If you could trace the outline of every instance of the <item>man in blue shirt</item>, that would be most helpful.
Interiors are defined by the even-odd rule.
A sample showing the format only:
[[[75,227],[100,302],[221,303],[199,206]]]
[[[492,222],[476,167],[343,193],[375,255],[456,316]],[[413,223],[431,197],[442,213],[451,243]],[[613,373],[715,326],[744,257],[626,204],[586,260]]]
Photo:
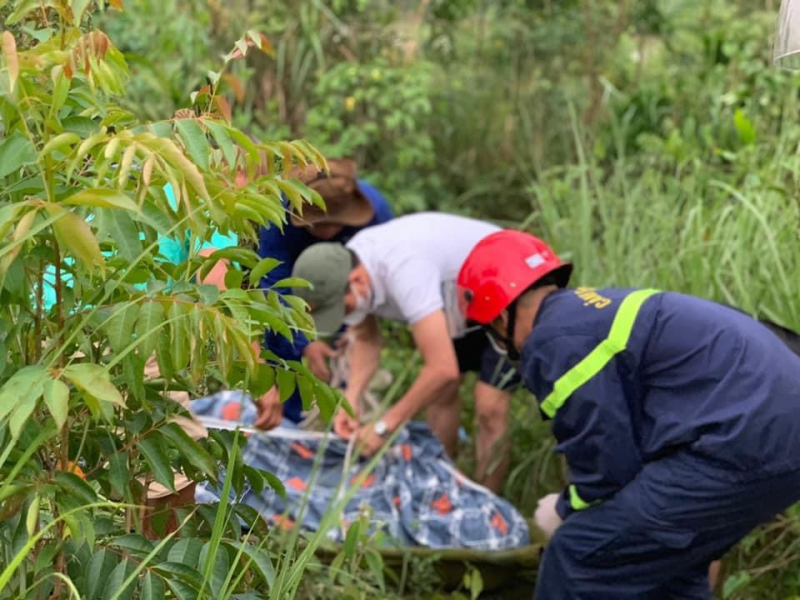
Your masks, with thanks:
[[[391,208],[380,192],[368,183],[356,178],[356,164],[351,159],[328,159],[329,174],[311,165],[292,175],[322,196],[326,206],[326,211],[313,206],[305,208],[302,215],[291,214],[289,223],[281,230],[276,227],[261,227],[258,252],[262,258],[270,257],[282,261],[261,280],[261,289],[271,289],[278,281],[290,277],[296,259],[306,248],[320,241],[345,243],[361,229],[386,222],[392,217]],[[327,360],[336,352],[323,341],[309,342],[302,333],[296,331],[293,343],[272,332],[266,332],[265,347],[284,360],[298,360],[305,357],[312,372],[325,382],[331,380]],[[259,418],[255,425],[267,429],[280,423],[281,407],[275,391],[261,399]],[[299,393],[295,392],[282,406],[283,416],[295,422],[301,421],[302,404]]]
[[[521,365],[522,380],[538,401],[543,417],[552,420],[552,432],[569,466],[570,483],[555,502],[559,523],[542,559],[536,593],[536,599],[711,598],[706,574],[708,565],[754,528],[800,499],[800,359],[767,327],[739,311],[699,298],[653,290],[566,288],[572,268],[535,237],[516,231],[501,231],[482,240],[466,260],[458,277],[465,316],[484,325],[490,339]]]

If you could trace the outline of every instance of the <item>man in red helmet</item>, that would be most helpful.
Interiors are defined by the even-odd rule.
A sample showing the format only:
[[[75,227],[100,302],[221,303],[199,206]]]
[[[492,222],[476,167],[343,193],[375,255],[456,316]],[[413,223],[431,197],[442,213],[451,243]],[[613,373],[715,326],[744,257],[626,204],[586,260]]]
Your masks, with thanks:
[[[537,238],[517,231],[502,231],[484,238],[468,256],[458,276],[462,307],[467,317],[484,325],[490,338],[520,364],[520,373],[527,388],[535,395],[569,466],[570,483],[554,504],[562,522],[555,531],[541,562],[536,599],[710,598],[706,568],[749,531],[800,499],[800,360],[767,326],[731,308],[680,294],[650,290],[566,288],[572,269]]]

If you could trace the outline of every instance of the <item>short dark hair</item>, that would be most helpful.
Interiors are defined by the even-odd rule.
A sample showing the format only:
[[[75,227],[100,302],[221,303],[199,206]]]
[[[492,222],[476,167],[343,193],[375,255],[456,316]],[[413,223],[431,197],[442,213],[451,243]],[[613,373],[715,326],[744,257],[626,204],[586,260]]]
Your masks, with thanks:
[[[532,284],[526,291],[530,291],[544,287],[552,285],[559,287],[561,287],[561,283],[562,279],[556,272],[551,272],[546,275]]]
[[[546,275],[532,284],[518,297],[517,301],[521,300],[528,294],[538,289],[550,286],[562,287],[563,278],[559,276],[558,272],[556,271]]]

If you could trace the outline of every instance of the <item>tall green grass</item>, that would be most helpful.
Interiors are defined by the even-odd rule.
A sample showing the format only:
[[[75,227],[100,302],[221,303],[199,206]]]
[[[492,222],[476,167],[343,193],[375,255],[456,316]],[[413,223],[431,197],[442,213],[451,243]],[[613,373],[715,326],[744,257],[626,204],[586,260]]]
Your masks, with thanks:
[[[534,210],[522,226],[548,239],[562,255],[575,263],[574,285],[652,287],[691,294],[724,302],[791,328],[800,329],[800,211],[795,180],[800,170],[800,159],[786,139],[774,146],[753,149],[760,154],[758,161],[733,166],[749,172],[736,183],[726,167],[699,162],[676,165],[653,164],[653,156],[622,156],[606,167],[584,148],[578,125],[573,121],[579,162],[545,172],[529,186]]]

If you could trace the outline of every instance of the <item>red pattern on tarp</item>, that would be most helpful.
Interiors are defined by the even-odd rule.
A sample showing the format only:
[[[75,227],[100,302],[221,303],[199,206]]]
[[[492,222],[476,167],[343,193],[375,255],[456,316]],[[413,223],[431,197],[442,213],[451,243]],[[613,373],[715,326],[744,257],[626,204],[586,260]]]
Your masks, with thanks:
[[[286,485],[298,491],[305,491],[306,487],[306,483],[298,477],[294,477],[286,481]]]
[[[448,514],[453,510],[453,506],[447,494],[443,494],[439,498],[431,503],[431,507],[435,509],[442,515]]]
[[[412,448],[410,444],[402,444],[401,449],[403,460],[407,461],[411,460],[413,455]]]
[[[303,458],[309,460],[313,459],[315,455],[314,451],[313,451],[306,446],[298,442],[293,442],[290,448]]]
[[[495,513],[492,519],[492,524],[501,534],[505,535],[508,530],[508,525],[506,521],[503,516],[499,513]]]
[[[271,519],[275,525],[285,531],[291,530],[295,525],[295,521],[283,515],[272,515]]]
[[[233,421],[239,421],[241,414],[241,402],[229,402],[223,406],[222,411],[222,418],[226,420]]]
[[[375,483],[375,474],[369,474],[360,485],[361,489],[372,487]],[[350,479],[350,485],[354,485],[360,476],[360,474],[355,476]]]

